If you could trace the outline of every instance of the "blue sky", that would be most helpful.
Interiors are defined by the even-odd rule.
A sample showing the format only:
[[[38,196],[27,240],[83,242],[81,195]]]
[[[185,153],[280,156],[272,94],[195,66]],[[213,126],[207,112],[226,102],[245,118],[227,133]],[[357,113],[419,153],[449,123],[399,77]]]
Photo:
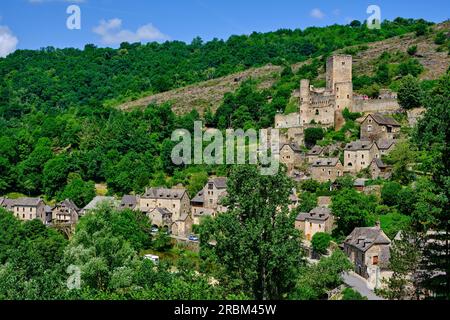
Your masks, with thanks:
[[[0,0],[0,56],[17,49],[36,49],[47,46],[81,48],[89,42],[101,46],[110,46],[115,47],[123,40],[151,41],[178,40],[189,42],[197,35],[208,41],[214,37],[226,39],[233,34],[248,34],[254,31],[262,32],[275,30],[281,28],[304,28],[310,26],[323,26],[336,23],[344,24],[353,19],[364,20],[369,16],[366,12],[368,5],[375,4],[381,7],[381,19],[392,19],[398,16],[409,18],[423,18],[430,21],[439,22],[448,19],[450,5],[448,0],[407,1],[403,0],[371,0],[326,1],[286,0],[270,1],[264,0],[115,0]],[[81,30],[69,30],[66,26],[67,15],[66,8],[72,4],[78,4],[81,10]]]

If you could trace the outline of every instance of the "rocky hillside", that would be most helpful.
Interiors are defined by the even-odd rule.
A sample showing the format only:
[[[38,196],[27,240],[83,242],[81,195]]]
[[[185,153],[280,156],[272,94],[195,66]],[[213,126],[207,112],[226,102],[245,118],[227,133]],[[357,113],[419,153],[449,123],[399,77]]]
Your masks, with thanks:
[[[268,88],[279,78],[283,67],[270,65],[258,68],[254,68],[232,75],[153,95],[119,105],[118,108],[125,110],[131,110],[144,107],[151,103],[163,103],[168,102],[172,103],[174,112],[181,114],[195,109],[201,113],[209,106],[214,111],[218,108],[225,93],[234,91],[242,81],[251,78],[258,82],[260,88]],[[354,58],[354,74],[361,75],[372,75],[376,61],[383,52],[395,53],[399,51],[406,52],[410,46],[417,46],[415,58],[426,68],[420,77],[424,79],[437,79],[446,72],[450,65],[450,60],[447,50],[438,51],[439,46],[434,43],[434,39],[438,31],[450,32],[450,21],[435,25],[432,32],[427,35],[417,37],[415,32],[381,41],[371,43],[366,46],[360,46],[350,47],[336,51],[335,53],[351,53]],[[302,64],[310,61],[306,61],[292,66],[294,71]]]

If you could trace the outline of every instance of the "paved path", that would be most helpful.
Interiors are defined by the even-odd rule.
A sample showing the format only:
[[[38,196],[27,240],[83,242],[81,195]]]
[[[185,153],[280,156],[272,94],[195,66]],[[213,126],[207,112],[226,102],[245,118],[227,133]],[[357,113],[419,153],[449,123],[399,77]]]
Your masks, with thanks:
[[[349,272],[351,273],[344,273],[343,276],[344,283],[360,293],[362,295],[368,298],[368,300],[386,300],[383,298],[378,296],[371,290],[367,287],[367,282],[366,280],[355,273],[353,272]]]

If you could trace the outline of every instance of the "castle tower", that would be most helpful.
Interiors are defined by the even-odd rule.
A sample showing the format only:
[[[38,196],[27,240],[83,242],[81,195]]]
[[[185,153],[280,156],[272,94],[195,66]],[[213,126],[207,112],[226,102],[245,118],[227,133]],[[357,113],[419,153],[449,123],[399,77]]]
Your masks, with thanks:
[[[308,79],[302,79],[300,82],[300,111],[299,109],[300,117],[300,124],[305,123],[306,123],[307,112],[308,112],[310,105],[310,98],[311,100],[310,93],[310,80]]]
[[[326,72],[326,84],[328,90],[334,90],[336,83],[344,83],[352,81],[352,55],[334,55],[329,57],[327,61]]]

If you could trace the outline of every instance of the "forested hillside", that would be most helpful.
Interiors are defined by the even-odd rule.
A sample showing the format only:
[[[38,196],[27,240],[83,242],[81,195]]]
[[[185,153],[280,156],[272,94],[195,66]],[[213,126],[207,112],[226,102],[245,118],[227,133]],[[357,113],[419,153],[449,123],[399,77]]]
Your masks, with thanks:
[[[204,116],[206,123],[223,129],[227,127],[267,127],[272,125],[275,113],[295,108],[295,102],[290,101],[292,91],[297,88],[299,79],[306,77],[320,83],[319,72],[323,65],[324,57],[337,49],[384,39],[412,32],[420,36],[431,32],[430,22],[398,18],[392,22],[384,21],[381,30],[370,30],[357,20],[346,26],[337,25],[321,28],[312,27],[304,30],[283,30],[267,33],[254,33],[248,36],[232,36],[227,41],[215,40],[205,43],[195,38],[191,44],[174,41],[161,44],[122,44],[119,49],[99,48],[88,44],[84,50],[46,48],[39,51],[20,50],[0,61],[0,194],[18,192],[28,195],[44,195],[49,199],[76,198],[77,204],[82,206],[94,195],[93,184],[106,182],[110,195],[142,191],[145,186],[184,183],[192,194],[204,183],[207,173],[226,173],[227,168],[175,168],[169,158],[172,145],[168,138],[174,128],[191,128],[200,115],[194,110],[184,115],[174,115],[170,105],[151,105],[143,110],[123,112],[112,107],[113,102],[134,98],[144,94],[160,92],[269,63],[279,65],[282,71],[280,77],[272,85],[261,90],[259,82],[247,81],[240,83],[237,92],[225,94],[217,113],[207,110]],[[372,80],[363,78],[361,86],[373,91],[372,84],[379,82],[377,73]],[[312,58],[312,62],[293,71],[289,65]],[[417,68],[411,56],[412,65],[406,64],[406,70]],[[396,81],[395,76],[388,76],[387,81]],[[389,56],[381,64],[390,64]],[[449,43],[445,38],[442,47]],[[380,69],[381,78],[385,69]]]

